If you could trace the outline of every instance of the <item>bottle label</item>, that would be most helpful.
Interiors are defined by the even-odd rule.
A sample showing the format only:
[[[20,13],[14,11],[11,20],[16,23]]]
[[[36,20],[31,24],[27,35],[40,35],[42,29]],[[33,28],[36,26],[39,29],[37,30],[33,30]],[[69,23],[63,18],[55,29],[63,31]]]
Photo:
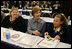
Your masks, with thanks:
[[[7,40],[10,39],[10,33],[6,33],[6,38]]]

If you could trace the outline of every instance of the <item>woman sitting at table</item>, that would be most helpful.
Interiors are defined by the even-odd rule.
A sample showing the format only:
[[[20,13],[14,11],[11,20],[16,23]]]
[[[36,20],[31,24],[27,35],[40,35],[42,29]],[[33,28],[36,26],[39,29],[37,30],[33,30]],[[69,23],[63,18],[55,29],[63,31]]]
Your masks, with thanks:
[[[44,34],[44,35],[48,35],[48,33],[50,37],[60,40],[62,42],[67,42],[67,33],[68,33],[67,29],[68,25],[67,20],[64,14],[60,13],[60,14],[55,15],[53,24],[49,26],[49,30],[47,30]]]
[[[1,25],[3,27],[8,28],[19,31],[24,32],[26,32],[25,21],[26,20],[21,17],[17,8],[13,7],[10,12],[10,15],[6,16]]]
[[[38,7],[36,6],[32,8],[32,12],[33,18],[29,19],[28,26],[27,33],[34,35],[41,36],[42,38],[44,33],[45,27],[45,20],[44,22],[41,18],[40,20],[41,9]]]

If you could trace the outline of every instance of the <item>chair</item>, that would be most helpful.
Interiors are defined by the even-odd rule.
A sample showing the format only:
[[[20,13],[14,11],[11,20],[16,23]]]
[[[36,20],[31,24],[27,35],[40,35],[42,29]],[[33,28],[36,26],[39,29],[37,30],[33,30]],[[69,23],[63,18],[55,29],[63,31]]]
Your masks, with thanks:
[[[27,10],[26,13],[25,11],[26,15],[30,15],[30,14]]]
[[[42,17],[51,17],[51,14],[49,13],[44,13],[43,12]]]
[[[25,19],[25,31],[24,32],[28,31],[27,30],[28,24],[28,19]]]
[[[9,13],[9,10],[1,10],[5,13]]]
[[[25,15],[26,15],[25,11],[22,11],[22,14]]]
[[[68,28],[68,34],[67,43],[71,44],[71,25],[69,25]]]
[[[49,26],[53,24],[53,23],[46,22],[46,29],[44,30],[49,30]]]
[[[44,13],[41,13],[40,17],[42,17],[42,14]]]
[[[55,15],[59,13],[56,12],[52,14],[51,18],[54,18]]]

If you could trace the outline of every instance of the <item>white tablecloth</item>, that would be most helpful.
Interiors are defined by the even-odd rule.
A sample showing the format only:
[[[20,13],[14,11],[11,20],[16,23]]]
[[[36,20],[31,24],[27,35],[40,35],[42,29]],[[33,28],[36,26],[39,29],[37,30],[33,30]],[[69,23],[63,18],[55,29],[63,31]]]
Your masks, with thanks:
[[[1,27],[1,41],[2,41],[12,44],[19,46],[23,48],[43,48],[41,47],[36,47],[36,43],[37,43],[43,39],[42,37],[32,35],[20,32],[20,31],[11,30],[6,28]],[[9,30],[10,34],[17,33],[21,34],[19,35],[24,35],[22,36],[21,37],[20,39],[16,41],[17,40],[11,40],[13,39],[6,40],[6,38],[4,38],[4,34],[5,35],[4,33],[7,31],[5,30]],[[60,42],[59,43],[56,47],[57,48],[71,48],[71,45],[69,44],[64,43]]]

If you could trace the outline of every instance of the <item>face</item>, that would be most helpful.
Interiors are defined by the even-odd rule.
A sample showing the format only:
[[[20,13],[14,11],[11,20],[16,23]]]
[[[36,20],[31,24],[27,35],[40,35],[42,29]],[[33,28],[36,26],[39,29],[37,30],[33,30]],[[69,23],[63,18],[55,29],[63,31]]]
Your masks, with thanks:
[[[53,25],[54,23],[54,27],[59,27],[62,23],[60,20],[60,18],[56,17],[54,19]]]
[[[5,1],[2,2],[5,4]]]
[[[26,3],[29,4],[29,2]]]
[[[11,16],[15,18],[19,17],[18,16],[18,14],[17,10],[13,10],[11,13]]]
[[[41,14],[40,10],[39,12],[38,10],[35,14],[34,12],[34,17],[35,19],[39,19]]]

